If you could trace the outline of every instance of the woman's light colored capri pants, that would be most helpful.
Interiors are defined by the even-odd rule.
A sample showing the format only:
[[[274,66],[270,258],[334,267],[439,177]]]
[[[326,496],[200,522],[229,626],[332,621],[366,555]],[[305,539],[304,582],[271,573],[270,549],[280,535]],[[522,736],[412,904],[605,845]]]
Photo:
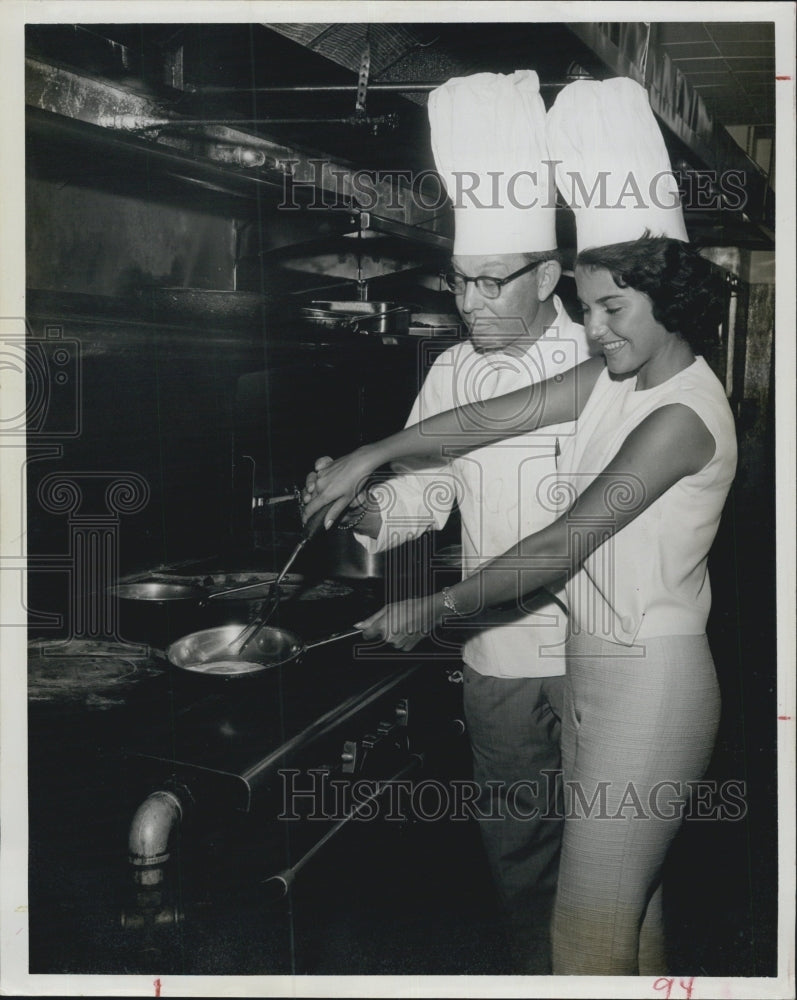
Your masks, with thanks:
[[[584,635],[568,639],[566,684],[562,725],[562,756],[566,812],[558,886],[552,927],[554,975],[658,975],[667,971],[663,940],[660,876],[666,853],[681,824],[683,812],[679,807],[689,793],[685,782],[701,779],[710,761],[719,719],[720,697],[714,666],[705,636],[670,636],[644,640],[644,655],[628,657],[628,648]]]

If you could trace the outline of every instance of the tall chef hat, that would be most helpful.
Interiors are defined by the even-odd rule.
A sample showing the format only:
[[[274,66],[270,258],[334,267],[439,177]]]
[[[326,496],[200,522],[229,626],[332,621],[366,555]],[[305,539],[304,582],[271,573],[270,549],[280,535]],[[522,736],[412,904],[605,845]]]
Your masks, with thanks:
[[[572,208],[576,217],[578,251],[637,239],[645,233],[688,241],[677,186],[662,135],[650,108],[647,94],[642,86],[627,77],[602,81],[574,81],[561,90],[547,116],[547,138],[550,157],[556,164],[556,182],[562,197]]]
[[[430,93],[428,105],[432,148],[438,172],[442,177],[454,207],[455,233],[454,254],[473,254],[538,252],[556,249],[554,181],[547,160],[545,107],[539,92],[539,80],[535,71],[521,70],[508,75],[485,73],[452,79]]]

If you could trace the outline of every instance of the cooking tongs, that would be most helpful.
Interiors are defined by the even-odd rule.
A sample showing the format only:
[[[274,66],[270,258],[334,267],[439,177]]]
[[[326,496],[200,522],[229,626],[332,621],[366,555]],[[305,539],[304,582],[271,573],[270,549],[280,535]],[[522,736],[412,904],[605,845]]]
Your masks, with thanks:
[[[225,656],[240,656],[245,648],[269,621],[280,601],[280,585],[304,547],[316,536],[323,525],[325,516],[331,504],[318,511],[304,525],[302,535],[277,577],[272,581],[267,595],[262,602],[254,619],[233,641],[225,652]],[[299,492],[296,490],[297,497],[301,503]]]

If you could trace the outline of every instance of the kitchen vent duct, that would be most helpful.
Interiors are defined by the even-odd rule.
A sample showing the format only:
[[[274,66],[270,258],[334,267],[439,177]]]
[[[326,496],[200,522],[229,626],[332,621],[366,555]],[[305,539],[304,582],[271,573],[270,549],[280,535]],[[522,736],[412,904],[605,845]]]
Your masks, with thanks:
[[[265,24],[267,28],[323,56],[355,73],[359,72],[363,52],[367,44],[370,51],[370,78],[373,82],[445,80],[452,76],[465,74],[471,71],[469,64],[433,47],[438,38],[430,31],[429,37],[422,37],[420,33],[400,25],[392,24],[338,24],[302,23],[298,24]],[[426,93],[405,93],[405,98],[420,105],[426,105],[427,97]]]

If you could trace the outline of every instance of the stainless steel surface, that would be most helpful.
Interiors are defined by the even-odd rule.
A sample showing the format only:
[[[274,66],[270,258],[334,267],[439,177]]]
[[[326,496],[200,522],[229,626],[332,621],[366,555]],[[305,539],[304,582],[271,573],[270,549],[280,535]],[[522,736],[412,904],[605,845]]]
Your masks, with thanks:
[[[184,567],[155,569],[140,580],[132,580],[128,582],[163,582],[177,584],[184,584],[205,589],[210,593],[218,594],[219,601],[258,600],[268,596],[269,590],[277,575],[277,571],[256,569],[227,572],[189,570]],[[290,573],[281,581],[282,596],[292,596],[304,586],[304,575],[297,573]],[[239,599],[236,594],[239,587],[247,587],[246,591]],[[193,560],[188,566],[196,565]]]
[[[135,297],[141,305],[151,307],[157,318],[163,319],[192,317],[206,321],[211,319],[230,320],[248,320],[258,318],[270,301],[264,296],[257,293],[232,290],[174,287],[146,287],[136,290]]]
[[[233,594],[237,594],[259,588],[264,584],[259,581],[237,587],[215,592],[209,594],[208,600],[220,598],[226,598]],[[287,574],[283,570],[279,577],[280,584]]]
[[[313,301],[309,306],[302,308],[301,314],[306,321],[329,329],[335,329],[374,333],[408,333],[411,311],[410,307],[396,302],[351,300],[352,301]]]
[[[331,504],[320,510],[304,524],[302,536],[274,581],[254,620],[250,623],[230,645],[228,652],[230,656],[241,657],[261,628],[265,626],[279,603],[280,597],[280,586],[288,571],[302,550],[321,529],[325,515]],[[296,496],[301,508],[301,498],[297,490]]]
[[[304,649],[305,651],[327,645],[341,640],[347,638],[351,638],[357,635],[361,634],[362,630],[358,628],[354,628],[340,633],[336,633],[325,638],[305,644]]]
[[[195,602],[202,604],[214,599],[225,598],[230,595],[263,588],[264,584],[263,580],[240,586],[212,592],[201,586],[184,583],[157,581],[142,581],[116,585],[110,591],[121,599],[159,603],[182,601]],[[279,580],[284,576],[284,571]]]
[[[296,559],[310,539],[305,535],[297,544],[275,579],[273,585],[275,589],[279,587]]]
[[[240,625],[233,624],[216,628],[203,630],[184,637],[168,646],[167,657],[172,664],[182,669],[202,674],[218,674],[226,676],[242,676],[260,672],[290,661],[299,655],[303,648],[301,641],[287,630],[264,626],[250,644],[248,659],[237,658],[228,652],[231,644],[241,633]]]
[[[166,651],[169,661],[178,668],[200,674],[233,677],[249,676],[296,661],[305,651],[360,634],[361,630],[357,629],[335,634],[314,642],[305,644],[297,635],[285,629],[271,626],[260,626],[256,635],[249,640],[245,658],[229,654],[230,645],[240,633],[240,626],[232,625],[200,631],[185,637],[170,645]]]
[[[230,644],[224,656],[243,659],[244,650],[248,648],[252,641],[265,626],[278,606],[280,599],[280,581],[295,558],[305,543],[304,539],[296,548],[280,574],[271,585],[268,595],[262,603],[254,620],[243,629]]]
[[[264,502],[266,506],[270,506],[286,502],[295,500],[295,494],[285,494],[287,495],[276,496],[268,498]]]
[[[156,129],[172,129],[183,127],[194,129],[198,126],[214,126],[247,127],[262,125],[315,125],[344,124],[362,127],[370,127],[382,125],[393,127],[397,124],[398,116],[394,113],[382,115],[365,115],[356,113],[345,116],[286,118],[261,117],[248,119],[240,118],[208,118],[202,117],[180,118],[165,118],[161,116],[121,115],[109,115],[102,118],[99,123],[105,127],[134,132],[145,132]]]
[[[247,88],[245,93],[261,93],[280,94],[303,93],[357,93],[358,84],[304,84],[296,85],[266,86]],[[446,81],[442,80],[437,82],[415,81],[380,83],[368,83],[367,92],[396,93],[427,93],[437,88]],[[201,85],[194,88],[192,92],[206,94],[233,94],[242,92],[237,88],[208,85]],[[560,81],[540,81],[540,89],[562,89],[570,80]]]
[[[180,601],[201,602],[208,598],[208,593],[204,588],[188,584],[150,581],[114,585],[109,592],[120,599],[158,603]]]
[[[414,225],[377,215],[368,211],[356,211],[359,218],[359,228],[361,232],[371,232],[398,237],[435,247],[450,252],[453,248],[453,240],[437,232]]]
[[[259,199],[259,193],[266,187],[283,193],[286,175],[296,184],[318,184],[315,154],[308,154],[301,148],[256,135],[238,126],[203,126],[204,135],[221,142],[255,147],[265,153],[265,167],[256,171],[231,169],[226,165],[188,154],[186,149],[159,141],[158,129],[140,136],[99,126],[121,112],[158,119],[164,115],[160,103],[132,88],[123,90],[90,72],[73,69],[28,56],[26,60],[26,100],[30,123],[39,124],[49,135],[74,136],[100,150],[96,159],[105,162],[109,151],[122,153],[128,167],[132,159],[147,172],[162,168],[186,179],[195,192],[194,178]],[[346,185],[351,185],[354,171],[346,159],[332,157],[327,168]],[[381,201],[392,204],[397,195],[397,186],[390,177],[376,179],[375,186]],[[431,219],[434,212],[413,205],[413,218]]]
[[[137,810],[132,820],[128,835],[128,855],[137,881],[141,884],[154,884],[163,880],[163,870],[160,866],[164,865],[170,857],[169,843],[183,816],[183,806],[178,796],[169,790],[159,790],[150,794]]]
[[[461,318],[454,312],[449,312],[422,310],[412,311],[409,333],[425,336],[447,336],[453,339],[460,336],[464,328]]]
[[[61,703],[61,705],[82,705],[108,709],[126,704],[131,692],[144,680],[158,676],[160,670],[147,656],[148,646],[113,641],[76,639],[34,639],[27,644],[27,675],[28,697],[31,704]]]
[[[325,541],[325,555],[328,572],[333,576],[346,579],[377,579],[384,577],[387,559],[386,552],[371,552],[354,537],[354,532],[350,530],[344,531],[336,530],[329,532]]]
[[[289,892],[297,875],[319,850],[351,820],[356,817],[383,794],[386,786],[403,778],[417,770],[423,763],[423,754],[413,754],[407,764],[385,781],[378,783],[374,792],[364,798],[344,816],[333,825],[294,865],[263,881],[262,885],[271,898],[281,898]]]

